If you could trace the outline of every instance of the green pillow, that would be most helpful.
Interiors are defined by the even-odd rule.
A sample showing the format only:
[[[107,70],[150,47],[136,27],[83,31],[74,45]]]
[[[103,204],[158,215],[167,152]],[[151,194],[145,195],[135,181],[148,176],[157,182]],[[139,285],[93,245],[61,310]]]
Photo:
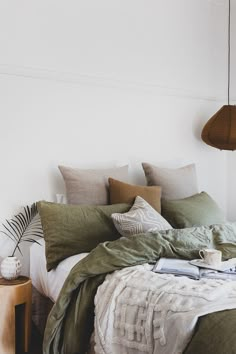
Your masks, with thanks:
[[[183,199],[171,200],[162,200],[161,208],[163,217],[175,228],[186,228],[196,226],[209,225],[223,223],[226,221],[223,213],[214,200],[205,192],[202,192]]]
[[[40,215],[43,229],[46,246],[46,251],[47,269],[48,271],[57,266],[59,262],[68,257],[80,253],[89,252],[101,242],[114,240],[120,237],[120,235],[116,229],[111,218],[111,214],[116,213],[121,213],[126,212],[130,209],[130,205],[126,204],[120,204],[101,206],[73,205],[53,203],[42,201],[37,203],[38,210]]]

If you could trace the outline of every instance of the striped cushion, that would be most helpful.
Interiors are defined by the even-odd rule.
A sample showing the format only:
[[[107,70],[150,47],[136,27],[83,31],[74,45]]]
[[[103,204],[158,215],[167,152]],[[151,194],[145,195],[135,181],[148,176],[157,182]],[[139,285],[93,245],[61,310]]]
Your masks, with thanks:
[[[129,211],[125,213],[113,213],[111,216],[115,226],[120,234],[123,236],[129,236],[141,233],[155,231],[163,230],[172,229],[171,225],[153,208],[141,197],[137,196],[133,205]]]

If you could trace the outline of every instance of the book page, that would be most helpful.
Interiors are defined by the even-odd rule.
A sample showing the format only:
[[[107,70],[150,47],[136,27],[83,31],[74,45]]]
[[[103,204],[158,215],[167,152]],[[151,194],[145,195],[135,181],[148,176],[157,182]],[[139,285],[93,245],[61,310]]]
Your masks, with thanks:
[[[197,266],[190,263],[193,261],[184,260],[180,259],[166,258],[162,258],[158,261],[157,261],[152,271],[160,273],[172,274],[176,276],[187,276],[193,279],[197,280],[201,278],[236,280],[236,269],[234,263],[231,263],[231,267],[230,270],[220,271],[214,270],[207,268],[200,268]]]
[[[194,279],[199,279],[200,275],[199,270],[199,268],[195,266],[190,264],[188,260],[177,259],[167,258],[161,258],[155,265],[153,269],[154,272],[164,273],[178,275],[185,275],[190,277]]]

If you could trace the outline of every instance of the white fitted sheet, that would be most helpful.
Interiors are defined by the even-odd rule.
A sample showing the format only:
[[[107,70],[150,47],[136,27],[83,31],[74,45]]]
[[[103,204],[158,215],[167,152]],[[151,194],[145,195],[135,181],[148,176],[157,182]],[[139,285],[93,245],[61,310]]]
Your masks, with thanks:
[[[50,298],[54,303],[57,299],[63,285],[70,271],[74,266],[77,263],[82,259],[88,255],[88,253],[83,253],[72,256],[66,259],[59,263],[57,267],[49,272],[47,272],[46,266],[45,247],[45,243],[44,239],[37,241],[41,244],[34,243],[30,248],[30,275],[32,282],[33,286],[43,295]]]

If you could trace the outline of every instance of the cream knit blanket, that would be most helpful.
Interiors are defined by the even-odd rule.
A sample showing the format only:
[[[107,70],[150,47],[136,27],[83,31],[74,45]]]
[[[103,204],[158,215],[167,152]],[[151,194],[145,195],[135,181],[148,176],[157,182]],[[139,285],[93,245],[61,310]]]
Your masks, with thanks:
[[[191,338],[199,316],[222,310],[236,308],[236,281],[230,281],[209,279],[193,280],[186,277],[177,277],[170,275],[151,272],[152,266],[146,264],[139,266],[131,267],[109,274],[104,282],[98,289],[95,299],[95,353],[100,354],[139,354],[143,353],[170,354],[182,353]]]

